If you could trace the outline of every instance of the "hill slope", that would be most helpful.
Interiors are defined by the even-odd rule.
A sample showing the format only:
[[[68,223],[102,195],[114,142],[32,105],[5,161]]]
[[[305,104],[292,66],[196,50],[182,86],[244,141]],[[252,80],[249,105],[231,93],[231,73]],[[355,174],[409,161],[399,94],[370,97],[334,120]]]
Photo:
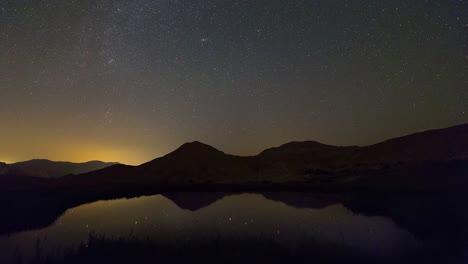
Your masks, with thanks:
[[[310,182],[334,179],[335,175],[344,176],[340,179],[350,178],[348,176],[387,169],[400,169],[404,167],[415,167],[416,163],[418,170],[423,171],[426,164],[443,163],[459,160],[468,161],[468,124],[443,129],[426,131],[390,140],[366,147],[359,147],[355,146],[343,147],[331,146],[312,141],[288,143],[279,147],[268,149],[256,156],[242,157],[226,154],[208,145],[198,142],[186,143],[173,152],[165,156],[135,167],[118,165],[81,175],[67,177],[75,180],[79,177],[81,182],[91,181],[99,181],[103,183],[120,182],[148,184],[236,184]]]
[[[0,164],[0,175],[15,175],[36,177],[47,178],[57,178],[69,174],[79,174],[101,169],[118,163],[114,163],[116,162],[109,163],[98,161],[91,161],[83,163],[59,162],[42,159],[37,159],[28,161],[9,164]]]

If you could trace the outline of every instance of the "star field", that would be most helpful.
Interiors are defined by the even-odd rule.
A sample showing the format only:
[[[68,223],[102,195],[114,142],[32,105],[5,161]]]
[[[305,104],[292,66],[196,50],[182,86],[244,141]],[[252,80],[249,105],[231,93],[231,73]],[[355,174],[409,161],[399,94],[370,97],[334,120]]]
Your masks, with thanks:
[[[138,164],[165,154],[187,141],[199,140],[230,153],[244,155],[256,154],[263,149],[294,140],[313,140],[336,145],[364,145],[421,130],[448,126],[468,122],[467,55],[467,20],[466,3],[462,1],[358,1],[204,0],[66,1],[52,0],[46,1],[0,0],[0,147],[0,160],[10,162],[35,158],[77,161],[96,159]]]

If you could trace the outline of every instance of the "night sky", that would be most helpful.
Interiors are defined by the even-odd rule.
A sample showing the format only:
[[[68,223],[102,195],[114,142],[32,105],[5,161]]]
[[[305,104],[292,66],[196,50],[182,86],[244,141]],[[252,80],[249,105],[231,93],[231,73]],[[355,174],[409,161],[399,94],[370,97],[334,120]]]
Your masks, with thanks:
[[[468,122],[467,33],[468,26],[466,4],[461,1],[389,1],[211,0],[140,0],[130,1],[50,0],[46,1],[0,0],[0,161],[11,162],[36,158],[76,161],[99,160],[138,164],[168,153],[184,142],[198,140],[232,154],[253,155],[268,147],[276,146],[294,140],[314,140],[333,145],[367,145],[390,138],[427,129],[444,127]]]

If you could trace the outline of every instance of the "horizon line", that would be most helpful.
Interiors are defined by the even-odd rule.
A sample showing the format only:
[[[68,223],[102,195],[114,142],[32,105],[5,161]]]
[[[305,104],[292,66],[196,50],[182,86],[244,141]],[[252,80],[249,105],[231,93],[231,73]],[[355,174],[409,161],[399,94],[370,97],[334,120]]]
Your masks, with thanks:
[[[136,164],[131,164],[125,163],[118,161],[105,161],[97,159],[93,159],[86,161],[73,161],[57,160],[45,158],[35,158],[24,160],[12,162],[8,162],[0,160],[0,163],[4,163],[8,165],[25,162],[36,161],[38,160],[62,163],[83,164],[92,162],[113,163],[132,166],[138,166],[159,158],[163,157],[173,152],[178,149],[183,145],[197,142],[211,147],[228,155],[232,155],[242,157],[246,157],[257,156],[266,150],[283,146],[290,143],[294,143],[315,142],[323,145],[335,147],[367,147],[372,146],[386,142],[394,139],[401,138],[422,133],[433,131],[443,130],[468,125],[468,123],[463,123],[459,124],[446,127],[421,130],[416,132],[410,133],[400,136],[389,138],[370,145],[333,145],[320,142],[315,140],[291,141],[275,146],[269,147],[262,150],[258,153],[254,155],[238,155],[227,153],[211,145],[198,140],[188,141],[179,145],[178,147],[171,151],[165,154],[146,161],[142,163]]]

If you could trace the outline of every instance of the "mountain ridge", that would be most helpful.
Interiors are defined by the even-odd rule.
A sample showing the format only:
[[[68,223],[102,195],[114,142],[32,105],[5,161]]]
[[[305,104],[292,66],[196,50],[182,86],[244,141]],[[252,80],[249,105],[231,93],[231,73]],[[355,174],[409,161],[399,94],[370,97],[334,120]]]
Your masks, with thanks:
[[[392,168],[399,169],[406,166],[423,163],[446,162],[454,160],[468,160],[468,124],[446,128],[424,131],[364,147],[352,146],[330,146],[315,141],[293,142],[265,150],[255,156],[238,156],[227,154],[211,146],[197,141],[186,143],[167,155],[160,157],[138,166],[122,166],[116,165],[96,171],[68,177],[77,180],[78,177],[85,177],[81,180],[101,178],[102,182],[114,180],[158,184],[237,184],[265,182],[279,183],[292,182],[307,182],[329,178],[333,175],[349,175]]]
[[[390,139],[368,146],[336,146],[324,144],[316,141],[292,141],[279,146],[266,149],[254,156],[239,156],[228,154],[209,145],[198,141],[187,142],[168,154],[149,161],[138,166],[131,166],[118,163],[108,163],[97,161],[90,161],[82,163],[56,162],[44,159],[38,159],[12,164],[0,164],[0,174],[16,174],[24,176],[48,177],[55,178],[66,175],[70,178],[74,178],[78,175],[85,176],[102,177],[101,181],[114,178],[124,179],[134,174],[133,178],[147,182],[184,183],[223,183],[227,182],[268,181],[274,182],[285,178],[296,181],[303,181],[305,177],[313,177],[325,174],[350,173],[362,171],[375,170],[391,166],[397,167],[403,164],[434,161],[441,162],[453,160],[468,160],[468,124],[462,124],[446,128],[426,130],[400,137]],[[24,169],[15,170],[15,166],[22,167],[21,164],[52,163],[56,165],[79,166],[92,165],[85,170],[69,169],[53,173],[34,166]]]
[[[76,163],[65,161],[54,161],[46,159],[34,159],[30,160],[8,164],[4,163],[0,164],[0,175],[5,175],[28,176],[44,178],[57,178],[69,174],[80,174],[96,170],[118,164],[117,162],[105,162],[94,160],[80,163]]]

